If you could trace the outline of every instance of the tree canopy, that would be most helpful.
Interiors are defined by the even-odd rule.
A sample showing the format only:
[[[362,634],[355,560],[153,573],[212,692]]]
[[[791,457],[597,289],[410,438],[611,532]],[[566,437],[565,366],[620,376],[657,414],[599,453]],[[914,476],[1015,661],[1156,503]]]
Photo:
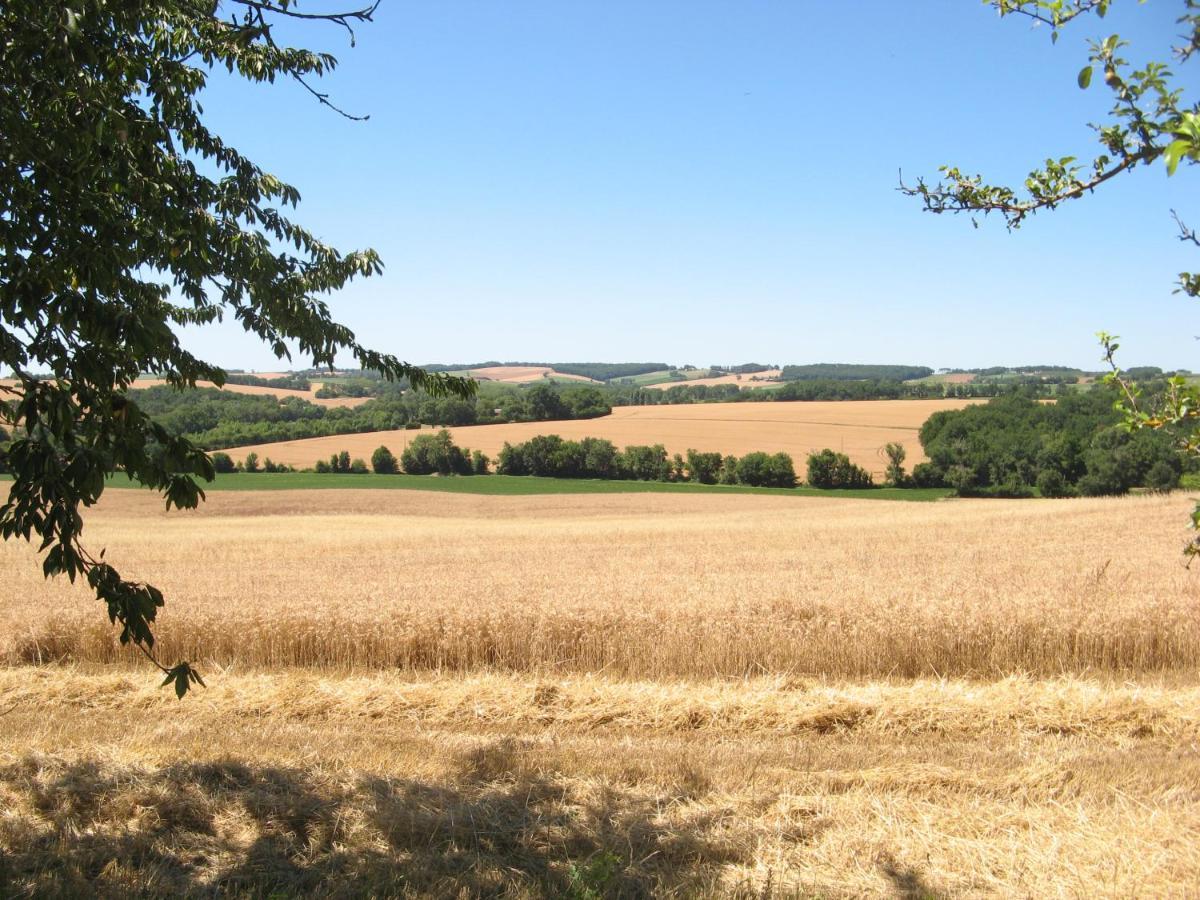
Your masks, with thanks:
[[[186,661],[166,667],[154,660],[152,624],[164,597],[154,586],[124,579],[112,563],[83,549],[81,509],[98,501],[107,475],[120,470],[164,495],[167,507],[194,507],[205,496],[198,482],[213,478],[213,465],[202,450],[153,421],[125,391],[140,372],[154,372],[181,389],[203,378],[222,385],[226,373],[183,348],[179,328],[209,325],[230,316],[285,360],[296,353],[318,367],[332,367],[340,356],[434,394],[471,395],[473,382],[426,371],[364,345],[332,316],[324,297],[355,278],[379,274],[383,263],[372,249],[345,253],[323,243],[283,212],[301,199],[297,189],[260,168],[207,126],[197,95],[217,69],[252,82],[297,81],[323,105],[338,108],[311,85],[336,65],[334,56],[276,43],[273,28],[287,18],[346,29],[370,20],[375,6],[341,13],[302,13],[294,0],[145,0],[136,4],[105,0],[9,0],[0,6],[0,247],[0,366],[16,376],[0,415],[14,439],[2,461],[15,479],[0,513],[0,536],[39,540],[45,574],[85,578],[120,631],[120,640],[145,650],[182,697],[197,675]]]

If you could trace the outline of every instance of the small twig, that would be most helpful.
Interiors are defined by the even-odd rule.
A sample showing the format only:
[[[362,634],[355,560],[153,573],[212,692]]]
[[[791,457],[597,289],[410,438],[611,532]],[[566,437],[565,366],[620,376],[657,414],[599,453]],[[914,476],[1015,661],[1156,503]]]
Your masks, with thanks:
[[[1172,209],[1171,214],[1179,228],[1180,232],[1178,239],[1183,242],[1190,242],[1200,247],[1200,238],[1194,229],[1190,229],[1182,220],[1177,212]]]
[[[327,93],[320,92],[315,89],[299,74],[293,74],[293,78],[300,84],[321,103],[347,119],[354,121],[366,121],[370,118],[369,114],[360,116],[348,113],[330,100]]]
[[[351,46],[355,46],[355,34],[350,24],[350,20],[368,22],[373,21],[373,15],[382,0],[377,0],[371,5],[358,10],[335,13],[303,13],[258,0],[232,0],[254,12],[256,18],[260,23],[264,22],[264,13],[271,13],[296,19],[326,21],[340,26],[348,32]]]

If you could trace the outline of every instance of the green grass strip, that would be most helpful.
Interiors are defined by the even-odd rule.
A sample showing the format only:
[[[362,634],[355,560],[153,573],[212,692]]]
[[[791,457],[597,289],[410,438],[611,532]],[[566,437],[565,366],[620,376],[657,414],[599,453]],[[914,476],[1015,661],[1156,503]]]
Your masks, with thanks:
[[[790,489],[684,483],[585,479],[564,479],[523,476],[448,476],[322,474],[302,473],[239,473],[220,475],[213,483],[201,485],[205,491],[245,491],[351,489],[418,490],[506,496],[559,494],[667,493],[746,494],[912,501],[931,501],[950,496],[949,489],[910,489],[880,488],[849,490],[822,490],[804,487]],[[141,487],[122,473],[109,478],[108,487],[119,489],[135,489]]]

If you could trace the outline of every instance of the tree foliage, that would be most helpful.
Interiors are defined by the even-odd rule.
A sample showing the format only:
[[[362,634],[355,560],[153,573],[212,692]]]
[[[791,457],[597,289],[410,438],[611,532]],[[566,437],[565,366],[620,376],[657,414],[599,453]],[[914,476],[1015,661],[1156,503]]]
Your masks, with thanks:
[[[912,188],[901,183],[902,192],[921,199],[926,210],[935,213],[999,214],[1010,229],[1020,227],[1027,217],[1088,195],[1116,177],[1143,166],[1159,165],[1169,178],[1181,168],[1200,163],[1200,103],[1185,97],[1184,81],[1172,67],[1188,64],[1200,49],[1200,0],[1182,0],[1179,43],[1169,49],[1170,62],[1163,58],[1133,65],[1125,58],[1130,45],[1115,33],[1089,41],[1089,57],[1076,79],[1079,89],[1090,90],[1098,73],[1113,102],[1107,121],[1093,125],[1101,149],[1086,166],[1071,155],[1050,158],[1029,173],[1021,189],[989,184],[979,175],[969,175],[957,166],[943,166],[941,180],[931,185],[920,179]],[[1200,390],[1181,376],[1173,377],[1152,403],[1145,402],[1135,381],[1116,365],[1117,338],[1102,331],[1099,336],[1112,371],[1107,380],[1123,394],[1118,401],[1126,430],[1155,429],[1171,435],[1180,449],[1193,459],[1200,455]],[[1052,41],[1057,41],[1062,27],[1092,14],[1103,19],[1114,0],[983,0],[1004,16],[1020,16],[1049,27]],[[1091,472],[1079,488],[1102,492],[1116,491],[1121,481],[1107,461],[1102,471]],[[1181,272],[1175,290],[1189,297],[1200,297],[1200,272]],[[1197,232],[1172,210],[1179,240],[1200,248]],[[1190,556],[1200,554],[1200,503],[1192,514],[1192,525],[1199,531],[1187,549]],[[1168,476],[1162,467],[1156,468],[1155,483],[1164,485]]]
[[[18,383],[1,413],[14,438],[3,460],[15,478],[0,512],[0,536],[39,540],[45,574],[85,578],[120,631],[120,639],[152,655],[152,625],[164,598],[155,587],[123,578],[112,563],[83,549],[81,509],[99,500],[107,475],[119,470],[164,495],[167,507],[195,507],[204,497],[199,482],[213,478],[213,465],[203,451],[150,418],[125,391],[140,372],[154,372],[181,390],[201,379],[224,383],[225,372],[185,351],[177,335],[183,326],[205,326],[230,316],[286,360],[294,351],[318,367],[332,367],[339,355],[434,393],[471,394],[474,384],[427,372],[363,345],[350,330],[335,321],[323,297],[354,278],[375,275],[383,265],[373,250],[340,253],[284,214],[299,201],[299,192],[246,157],[207,126],[197,95],[217,68],[254,83],[293,79],[332,106],[311,84],[337,64],[331,55],[277,44],[273,29],[283,18],[330,22],[345,28],[370,19],[373,8],[337,14],[301,14],[293,0],[147,0],[131,4],[109,0],[7,0],[0,7],[0,322],[0,366],[13,372]],[[197,677],[187,662],[161,669],[181,696]]]

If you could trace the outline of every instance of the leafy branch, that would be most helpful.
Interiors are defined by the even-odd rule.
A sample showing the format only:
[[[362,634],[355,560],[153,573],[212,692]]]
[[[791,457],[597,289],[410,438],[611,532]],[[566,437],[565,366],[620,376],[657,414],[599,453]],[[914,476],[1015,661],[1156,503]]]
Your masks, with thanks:
[[[370,21],[377,6],[327,13],[300,11],[296,0],[155,0],[129,5],[100,0],[11,0],[0,7],[0,135],[0,366],[13,371],[17,384],[2,395],[0,418],[13,436],[0,461],[15,479],[0,512],[0,537],[40,541],[44,575],[85,579],[119,631],[121,643],[140,649],[181,697],[202,678],[188,662],[165,664],[155,656],[153,626],[164,595],[151,584],[123,577],[105,558],[84,549],[82,510],[98,502],[108,476],[118,471],[164,495],[167,509],[197,507],[215,473],[207,454],[146,416],[125,392],[141,372],[155,372],[180,390],[204,379],[223,385],[226,373],[181,347],[177,326],[210,324],[229,315],[286,361],[295,350],[315,367],[333,367],[340,355],[435,395],[473,396],[472,380],[430,372],[362,344],[351,330],[335,321],[324,297],[355,279],[380,274],[383,263],[373,249],[341,253],[284,214],[301,199],[298,190],[254,164],[207,127],[197,96],[217,66],[252,82],[317,79],[337,66],[331,55],[281,45],[272,37],[272,23],[283,17],[345,28]]]

